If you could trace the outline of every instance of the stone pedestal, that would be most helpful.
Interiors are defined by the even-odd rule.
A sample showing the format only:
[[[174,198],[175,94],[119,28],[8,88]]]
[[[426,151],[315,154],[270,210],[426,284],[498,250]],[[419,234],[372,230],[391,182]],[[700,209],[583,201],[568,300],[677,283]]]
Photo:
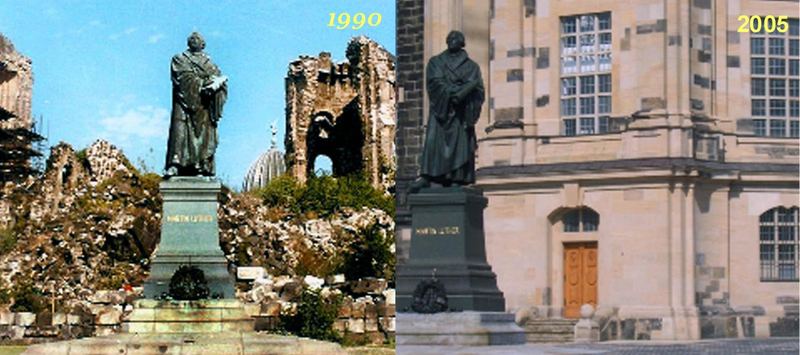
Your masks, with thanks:
[[[505,345],[524,344],[526,340],[525,332],[515,324],[513,314],[497,312],[471,312],[450,312],[430,314],[406,313],[398,313],[397,318],[398,326],[396,332],[396,341],[399,348],[405,345],[448,345],[471,346]]]
[[[208,285],[211,297],[220,298],[234,298],[234,281],[228,270],[228,263],[219,245],[218,221],[217,217],[218,197],[221,187],[220,181],[202,177],[173,177],[159,184],[163,199],[163,206],[160,243],[151,265],[151,273],[144,286],[144,297],[150,299],[157,298],[169,290],[170,279],[179,267],[185,265],[195,266],[203,271]]]
[[[412,229],[409,259],[397,268],[397,306],[398,310],[396,336],[398,346],[407,345],[462,345],[471,346],[525,344],[525,333],[514,321],[515,316],[505,312],[505,304],[502,292],[498,289],[496,278],[486,260],[483,220],[483,211],[487,204],[487,200],[479,189],[459,187],[423,189],[420,193],[409,195],[408,200],[412,217]],[[457,311],[429,314],[410,313],[414,290],[421,281],[431,279],[434,272],[436,278],[444,285],[449,309]]]
[[[409,195],[408,200],[412,216],[412,232],[409,258],[406,263],[397,267],[397,310],[403,312],[409,311],[414,289],[420,281],[430,279],[435,269],[435,277],[444,284],[450,309],[489,312],[505,312],[504,296],[497,286],[496,276],[492,271],[486,260],[484,231],[483,226],[483,211],[487,204],[487,200],[480,190],[467,187],[422,189],[419,193]]]
[[[588,304],[585,304],[581,306],[580,312],[581,318],[574,327],[574,341],[582,343],[591,343],[598,342],[600,338],[599,326],[597,322],[592,319],[595,312],[594,307]]]

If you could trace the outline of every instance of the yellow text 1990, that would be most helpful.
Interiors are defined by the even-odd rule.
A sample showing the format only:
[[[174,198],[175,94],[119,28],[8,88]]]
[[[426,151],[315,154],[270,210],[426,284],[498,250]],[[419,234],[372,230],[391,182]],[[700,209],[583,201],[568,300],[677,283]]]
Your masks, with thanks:
[[[335,13],[330,13],[330,20],[327,27],[334,27],[339,30],[343,30],[349,27],[355,30],[361,29],[365,24],[371,27],[377,27],[381,22],[383,16],[379,13],[372,13],[368,15],[361,12],[356,13],[352,16],[346,12],[337,14]]]

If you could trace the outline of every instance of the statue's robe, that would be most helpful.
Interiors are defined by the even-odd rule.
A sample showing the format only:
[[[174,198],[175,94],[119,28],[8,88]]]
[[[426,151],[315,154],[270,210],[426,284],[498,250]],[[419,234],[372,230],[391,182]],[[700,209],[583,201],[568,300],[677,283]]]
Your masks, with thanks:
[[[218,142],[217,124],[222,115],[222,109],[227,96],[227,84],[223,84],[218,90],[212,91],[202,88],[212,82],[212,78],[221,74],[218,68],[205,53],[186,51],[172,58],[171,71],[173,102],[165,168],[176,167],[179,175],[200,175],[211,176],[215,175],[214,155]]]
[[[429,115],[421,160],[421,175],[434,182],[448,186],[453,183],[464,185],[475,183],[475,154],[477,147],[474,126],[479,118],[485,96],[479,66],[469,58],[463,49],[456,53],[444,52],[429,59],[426,70],[426,83],[430,106]],[[470,82],[478,79],[478,85],[460,102],[454,105],[449,99]]]

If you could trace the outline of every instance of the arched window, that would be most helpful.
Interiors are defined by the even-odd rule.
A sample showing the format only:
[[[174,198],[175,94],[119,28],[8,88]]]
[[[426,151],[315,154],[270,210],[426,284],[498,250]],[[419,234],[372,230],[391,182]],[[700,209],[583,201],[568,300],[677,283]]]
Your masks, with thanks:
[[[565,232],[592,232],[598,230],[599,222],[599,216],[593,209],[586,207],[574,209],[565,213],[562,218],[563,230]]]
[[[797,207],[788,208],[776,207],[760,215],[759,222],[760,257],[761,281],[798,281],[798,249],[800,245],[798,241],[798,219],[800,214]]]

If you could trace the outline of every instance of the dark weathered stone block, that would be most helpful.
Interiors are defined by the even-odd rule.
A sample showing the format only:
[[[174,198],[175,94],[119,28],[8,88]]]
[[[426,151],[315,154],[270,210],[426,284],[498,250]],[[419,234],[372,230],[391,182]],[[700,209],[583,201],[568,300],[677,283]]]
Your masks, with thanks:
[[[727,67],[732,68],[739,68],[740,66],[740,57],[738,56],[729,56],[731,55],[727,56]]]
[[[523,81],[524,77],[524,73],[522,69],[511,69],[507,70],[507,82],[522,81]]]
[[[545,69],[549,67],[549,47],[542,47],[538,49],[537,65],[537,69]]]
[[[521,120],[523,117],[523,107],[512,107],[510,108],[501,108],[495,110],[494,119],[496,121],[506,121]]]
[[[536,106],[538,107],[542,107],[546,106],[549,102],[549,95],[543,95],[536,99]]]
[[[702,9],[711,9],[711,0],[694,0],[694,7],[696,7]]]
[[[799,318],[796,316],[792,317],[779,317],[776,321],[769,324],[770,336],[773,337],[796,337],[800,331],[800,325]]]

